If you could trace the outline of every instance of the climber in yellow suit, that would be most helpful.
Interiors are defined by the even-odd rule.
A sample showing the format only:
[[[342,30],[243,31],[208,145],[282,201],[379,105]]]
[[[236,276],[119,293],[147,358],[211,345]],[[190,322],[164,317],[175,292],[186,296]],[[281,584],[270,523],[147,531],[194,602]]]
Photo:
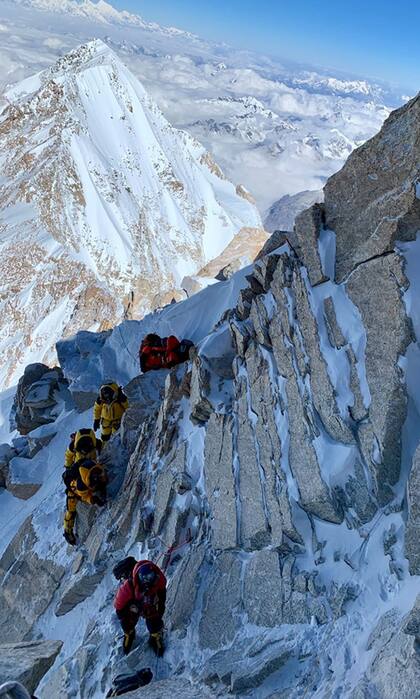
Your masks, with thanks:
[[[64,538],[72,545],[76,545],[76,538],[74,532],[74,526],[77,509],[77,502],[81,501],[91,505],[96,505],[102,508],[106,503],[106,487],[108,482],[108,478],[103,465],[89,459],[84,459],[77,462],[70,468],[66,468],[63,475],[63,479],[67,487],[66,494],[67,498],[66,507],[66,511],[64,519]]]
[[[99,502],[94,503],[91,501],[94,493],[91,487],[90,480],[86,469],[80,469],[80,465],[86,462],[93,463],[103,471],[103,467],[96,463],[102,448],[102,442],[96,436],[92,429],[81,429],[77,432],[71,435],[71,441],[65,453],[65,470],[63,475],[63,479],[66,485],[66,494],[67,498],[66,509],[64,520],[64,536],[70,544],[75,545],[76,541],[74,533],[74,527],[76,515],[77,504],[77,500],[82,500],[91,504],[99,504]],[[94,482],[98,472],[94,472],[93,478]],[[78,483],[81,487],[77,488]]]
[[[109,440],[112,434],[118,431],[120,426],[122,417],[128,406],[128,400],[122,389],[118,384],[112,382],[101,386],[99,394],[94,406],[94,429],[96,432],[101,426],[101,438],[104,442]]]
[[[103,444],[101,440],[96,437],[94,430],[88,428],[78,430],[76,433],[71,435],[71,441],[65,453],[65,468],[69,468],[75,463],[83,459],[97,460],[97,458],[101,452]]]

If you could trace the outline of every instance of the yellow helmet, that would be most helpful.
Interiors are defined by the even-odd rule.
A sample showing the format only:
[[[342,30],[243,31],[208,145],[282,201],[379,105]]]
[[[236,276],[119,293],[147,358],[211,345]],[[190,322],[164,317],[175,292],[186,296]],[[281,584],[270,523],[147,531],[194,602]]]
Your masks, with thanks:
[[[100,397],[102,401],[109,404],[110,403],[117,398],[118,394],[118,390],[119,388],[117,384],[112,382],[112,383],[103,384],[100,389]]]
[[[87,428],[83,428],[78,431],[75,436],[74,442],[75,448],[79,452],[87,454],[94,449],[96,449],[97,443],[96,435],[93,429]]]

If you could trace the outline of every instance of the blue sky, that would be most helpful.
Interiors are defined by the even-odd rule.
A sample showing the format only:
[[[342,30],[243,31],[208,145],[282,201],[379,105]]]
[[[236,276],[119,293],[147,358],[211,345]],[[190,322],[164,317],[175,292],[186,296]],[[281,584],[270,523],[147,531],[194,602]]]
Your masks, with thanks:
[[[420,90],[420,0],[261,0],[109,0],[114,6],[137,12],[146,19],[190,30],[205,38],[227,42],[232,45],[269,53],[288,59],[328,67],[364,76],[374,77],[407,87],[414,91]]]

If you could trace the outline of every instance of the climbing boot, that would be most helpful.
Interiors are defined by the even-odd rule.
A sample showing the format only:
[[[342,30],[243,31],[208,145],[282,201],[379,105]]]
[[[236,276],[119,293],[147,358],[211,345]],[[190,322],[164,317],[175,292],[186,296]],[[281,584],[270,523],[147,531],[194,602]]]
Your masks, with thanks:
[[[163,632],[157,632],[155,633],[151,633],[149,637],[149,644],[153,651],[158,657],[162,657],[164,653],[165,649],[164,645]]]
[[[66,540],[71,546],[75,546],[77,542],[73,531],[65,531],[64,530],[63,535]]]
[[[132,631],[127,632],[124,634],[123,645],[123,651],[125,655],[128,655],[130,652],[136,636],[135,631],[136,630],[132,630]]]

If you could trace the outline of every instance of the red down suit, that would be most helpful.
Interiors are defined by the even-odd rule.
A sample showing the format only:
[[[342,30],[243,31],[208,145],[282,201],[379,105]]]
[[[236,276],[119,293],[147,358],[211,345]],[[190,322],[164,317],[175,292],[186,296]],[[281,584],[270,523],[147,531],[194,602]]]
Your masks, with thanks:
[[[140,362],[140,366],[143,373],[152,370],[157,370],[165,368],[169,368],[188,360],[190,348],[194,345],[191,341],[185,340],[180,341],[173,335],[165,338],[161,338],[157,335],[153,334],[149,334],[142,341],[139,354]]]
[[[114,606],[124,632],[133,631],[140,617],[144,618],[148,629],[150,633],[154,633],[163,629],[163,623],[162,618],[165,610],[166,596],[166,578],[160,568],[150,561],[146,560],[142,560],[137,563],[133,570],[132,576],[121,585],[116,594],[114,602]],[[147,590],[143,591],[140,589],[138,581],[138,573],[141,567],[145,564],[153,569],[157,576],[154,585]]]

